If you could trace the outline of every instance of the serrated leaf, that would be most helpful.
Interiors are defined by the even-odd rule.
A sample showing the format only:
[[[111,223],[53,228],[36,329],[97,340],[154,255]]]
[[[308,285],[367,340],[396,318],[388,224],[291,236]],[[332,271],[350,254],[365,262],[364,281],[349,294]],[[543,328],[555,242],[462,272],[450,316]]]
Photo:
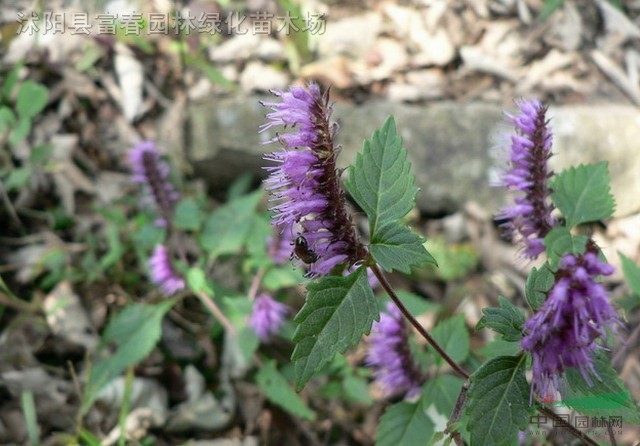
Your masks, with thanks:
[[[420,401],[413,403],[403,402],[397,403],[388,407],[384,414],[380,419],[376,435],[376,446],[423,446],[428,443],[435,432],[435,426],[432,420],[427,415],[424,405]]]
[[[199,206],[193,198],[185,198],[179,202],[175,209],[174,224],[177,228],[185,230],[190,230],[194,231],[199,230],[203,219]]]
[[[574,235],[565,227],[556,227],[547,234],[543,240],[543,243],[550,261],[554,264],[560,260],[563,255],[570,254],[581,254],[585,251],[588,238],[582,235]]]
[[[208,251],[210,256],[213,257],[224,254],[234,253],[240,250],[243,245],[252,225],[254,212],[261,195],[259,191],[230,202],[213,212],[206,222],[200,240],[203,248]]]
[[[345,277],[327,276],[309,284],[306,302],[294,320],[298,325],[294,334],[294,340],[297,344],[291,357],[295,364],[296,385],[298,390],[327,363],[331,361],[336,353],[343,353],[349,347],[356,344],[363,334],[369,334],[374,320],[380,320],[376,299],[367,281],[366,268],[362,267]]]
[[[566,224],[570,228],[582,223],[606,219],[612,216],[615,208],[615,202],[610,190],[610,183],[606,161],[595,164],[581,165],[577,167],[572,167],[563,171],[555,177],[551,184],[553,191],[551,198],[566,220]]]
[[[414,184],[415,177],[410,173],[411,165],[407,159],[407,150],[403,147],[402,138],[397,134],[394,118],[389,116],[380,129],[373,132],[371,139],[364,142],[362,152],[357,154],[355,164],[349,168],[349,178],[345,185],[347,189],[369,218],[371,234],[376,234],[379,228],[388,223],[398,220],[407,214],[414,206],[414,200],[418,189]]]
[[[518,357],[502,356],[490,360],[481,365],[479,369],[474,372],[470,379],[471,383],[467,396],[467,401],[465,413],[468,418],[467,429],[471,435],[471,443],[475,446],[490,446],[513,445],[518,444],[518,434],[520,430],[525,430],[528,424],[530,411],[529,405],[530,389],[525,377],[526,356],[522,355]]]
[[[523,312],[504,297],[500,295],[499,300],[499,308],[482,308],[483,316],[477,324],[476,329],[488,327],[500,334],[505,341],[519,341],[522,337],[522,333],[525,317]]]
[[[107,346],[114,346],[115,350],[110,356],[95,363],[91,369],[85,393],[85,398],[82,405],[82,412],[86,413],[95,399],[100,389],[111,380],[121,374],[127,367],[137,364],[151,353],[161,335],[161,322],[164,315],[173,305],[174,300],[168,300],[156,305],[135,303],[127,307],[111,320],[102,336],[101,345],[102,350]]]
[[[546,300],[547,294],[555,283],[555,277],[547,262],[538,269],[534,268],[533,267],[526,281],[525,290],[525,298],[533,310],[537,310],[544,302]]]
[[[398,222],[393,222],[382,227],[374,234],[369,247],[369,251],[378,264],[388,271],[397,270],[404,273],[410,273],[413,266],[418,266],[426,263],[437,264],[435,260],[424,247],[424,239],[407,228]]]
[[[256,375],[256,383],[263,389],[268,400],[293,415],[311,421],[315,419],[316,415],[298,395],[296,394],[287,381],[277,369],[273,360],[269,360],[261,367]]]
[[[33,81],[26,81],[19,87],[16,103],[16,107],[19,117],[31,119],[44,109],[48,98],[48,91],[46,87]]]
[[[621,259],[623,273],[626,280],[633,293],[640,295],[640,267],[634,262],[630,259],[625,256],[621,253],[619,253],[620,261]]]
[[[426,409],[433,404],[438,412],[448,418],[452,413],[454,406],[463,384],[464,380],[455,376],[449,375],[440,375],[427,381],[422,391],[422,401]]]
[[[567,384],[562,403],[586,415],[598,417],[621,416],[624,422],[640,424],[640,416],[636,403],[615,370],[611,366],[609,358],[604,353],[594,354],[593,363],[596,372],[600,379],[594,377],[591,387],[585,380],[579,369],[571,368],[566,371],[566,378]]]

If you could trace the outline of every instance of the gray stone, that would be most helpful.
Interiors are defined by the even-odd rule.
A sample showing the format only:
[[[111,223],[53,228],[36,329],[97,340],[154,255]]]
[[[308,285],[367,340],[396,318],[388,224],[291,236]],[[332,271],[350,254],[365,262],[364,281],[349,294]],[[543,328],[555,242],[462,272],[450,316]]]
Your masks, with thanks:
[[[501,107],[494,104],[459,104],[446,102],[426,105],[411,105],[378,100],[359,105],[336,103],[332,117],[340,122],[338,141],[344,148],[340,161],[343,166],[352,163],[365,138],[369,138],[373,130],[381,126],[387,116],[393,115],[407,148],[420,191],[416,200],[421,211],[430,214],[453,213],[469,200],[475,201],[492,213],[507,202],[504,191],[489,187],[490,179],[495,179],[497,170],[496,163],[490,153],[500,129],[504,130]],[[551,125],[554,132],[554,154],[551,165],[557,171],[574,163],[609,161],[613,192],[617,200],[616,216],[628,215],[640,208],[640,159],[636,143],[640,138],[640,111],[633,107],[621,105],[551,106]],[[193,141],[190,155],[197,171],[214,187],[224,188],[236,177],[246,171],[264,177],[262,154],[278,149],[278,145],[262,145],[276,134],[273,130],[258,134],[258,126],[265,122],[264,115],[268,110],[260,106],[258,97],[236,97],[212,100],[192,107]]]

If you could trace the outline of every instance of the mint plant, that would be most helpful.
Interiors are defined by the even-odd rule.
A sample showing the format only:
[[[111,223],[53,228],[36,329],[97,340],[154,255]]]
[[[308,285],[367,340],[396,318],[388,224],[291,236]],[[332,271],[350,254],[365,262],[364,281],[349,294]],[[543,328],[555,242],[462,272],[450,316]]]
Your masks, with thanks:
[[[511,347],[479,364],[462,364],[470,353],[463,320],[454,317],[438,325],[430,334],[418,323],[386,279],[383,271],[408,273],[435,260],[424,246],[425,240],[402,222],[413,206],[417,190],[402,141],[391,117],[366,141],[353,166],[349,167],[344,188],[367,216],[369,231],[366,242],[357,234],[347,210],[336,158],[341,150],[333,142],[338,126],[330,121],[329,93],[321,93],[318,85],[312,84],[275,93],[279,100],[262,104],[272,109],[260,131],[282,126],[286,130],[268,142],[281,144],[285,148],[264,157],[272,163],[267,186],[277,204],[272,208],[274,228],[285,237],[296,238],[291,255],[309,270],[306,301],[295,319],[297,326],[293,339],[297,343],[292,356],[298,390],[327,367],[337,353],[343,353],[374,327],[367,362],[388,395],[404,395],[405,400],[390,407],[380,421],[377,440],[379,445],[422,445],[448,437],[457,444],[486,445],[516,444],[536,410],[558,421],[558,415],[539,401],[560,394],[568,406],[584,413],[595,413],[575,401],[592,397],[603,402],[610,415],[624,413],[625,421],[638,422],[637,406],[613,371],[606,353],[623,323],[611,304],[601,278],[613,272],[594,240],[574,232],[578,225],[612,217],[614,205],[605,164],[583,165],[554,175],[546,165],[551,155],[552,137],[545,106],[534,100],[517,101],[518,113],[506,117],[516,130],[507,136],[509,146],[506,166],[499,185],[517,192],[514,204],[497,213],[504,229],[522,248],[522,255],[534,259],[545,254],[548,260],[542,267],[532,269],[525,296],[530,307],[525,311],[500,296],[500,308],[486,308],[477,329],[491,328]],[[365,271],[370,270],[393,301],[381,315]],[[450,417],[445,432],[437,432],[427,413],[430,407],[447,411]],[[416,357],[405,322],[410,323],[431,347]],[[439,370],[434,377],[421,364],[448,364],[450,372]],[[448,404],[438,406],[434,398],[441,385],[448,396]],[[570,425],[566,427],[586,444],[597,444],[584,433]],[[304,241],[304,251],[298,253],[298,241]],[[533,378],[530,384],[526,376],[531,369]]]

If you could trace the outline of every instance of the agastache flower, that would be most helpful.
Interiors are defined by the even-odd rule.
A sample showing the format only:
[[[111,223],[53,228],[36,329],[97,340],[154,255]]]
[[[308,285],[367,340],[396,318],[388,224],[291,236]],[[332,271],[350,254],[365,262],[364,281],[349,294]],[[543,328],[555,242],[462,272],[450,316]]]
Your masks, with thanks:
[[[184,289],[185,285],[184,280],[174,269],[169,251],[165,245],[157,245],[149,261],[149,265],[152,282],[159,287],[165,295],[170,296]]]
[[[374,368],[375,380],[380,384],[386,395],[395,395],[405,392],[408,399],[421,392],[421,387],[426,378],[414,360],[411,354],[408,336],[409,334],[407,326],[398,308],[390,302],[387,305],[387,311],[380,314],[380,321],[374,323],[370,338],[370,344],[366,357],[366,364]]]
[[[262,342],[266,342],[274,335],[278,332],[290,309],[284,304],[275,300],[267,294],[262,294],[255,298],[253,306],[253,312],[249,320],[249,324],[258,336]]]
[[[548,167],[548,160],[551,155],[552,136],[546,116],[547,107],[535,100],[522,100],[517,103],[520,112],[515,115],[507,115],[508,120],[515,125],[516,132],[510,136],[509,166],[503,173],[497,186],[503,186],[523,194],[514,198],[515,204],[502,209],[496,218],[508,220],[502,226],[524,244],[524,255],[534,260],[544,249],[543,238],[557,223],[551,215],[553,207],[549,199],[551,191],[546,183],[552,174]]]
[[[540,395],[547,395],[561,389],[561,379],[567,367],[575,367],[579,369],[585,380],[590,386],[593,382],[592,376],[600,379],[595,370],[592,359],[594,351],[605,347],[601,344],[606,341],[606,329],[610,328],[615,332],[620,322],[617,314],[610,304],[605,289],[596,279],[598,275],[611,275],[614,267],[599,260],[594,248],[589,248],[584,255],[567,254],[561,260],[560,267],[555,275],[556,281],[538,312],[525,323],[526,336],[521,341],[522,348],[532,354],[533,362],[533,389]]]
[[[160,154],[154,141],[143,141],[135,145],[129,154],[131,167],[133,172],[132,181],[144,185],[152,200],[155,204],[162,218],[157,222],[161,226],[166,226],[172,217],[174,208],[174,203],[179,199],[179,195],[168,180],[168,176],[170,172],[169,165],[161,159]]]
[[[267,142],[280,142],[285,149],[266,155],[266,159],[278,165],[265,168],[271,173],[265,182],[266,187],[279,203],[271,209],[276,212],[273,222],[275,226],[288,227],[299,226],[305,243],[316,259],[309,267],[309,276],[325,275],[338,265],[350,266],[364,257],[364,248],[357,240],[355,230],[347,212],[336,166],[337,151],[333,141],[337,126],[329,122],[330,110],[327,94],[323,95],[317,85],[311,83],[308,88],[292,87],[289,91],[273,93],[282,101],[261,103],[273,110],[265,116],[271,121],[261,126],[261,132],[277,126],[284,126],[291,131],[280,135]]]

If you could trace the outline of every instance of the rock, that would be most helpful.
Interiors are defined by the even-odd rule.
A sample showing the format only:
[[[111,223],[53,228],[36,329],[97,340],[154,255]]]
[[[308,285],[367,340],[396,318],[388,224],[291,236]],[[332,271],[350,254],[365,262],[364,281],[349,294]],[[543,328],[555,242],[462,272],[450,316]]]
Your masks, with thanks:
[[[491,213],[506,204],[505,191],[489,188],[489,179],[495,179],[496,168],[489,149],[495,145],[494,138],[503,125],[502,108],[496,105],[474,103],[462,104],[442,102],[426,106],[377,101],[370,101],[362,105],[335,103],[333,117],[341,122],[337,141],[345,147],[339,161],[342,166],[352,163],[356,152],[361,149],[363,139],[371,136],[372,131],[381,126],[388,115],[393,115],[408,151],[420,190],[416,200],[422,212],[434,215],[448,214],[460,209],[466,201],[474,200]],[[609,160],[613,193],[617,201],[616,216],[624,216],[640,209],[637,194],[640,189],[640,159],[637,155],[636,141],[640,140],[640,110],[624,105],[552,106],[550,113],[554,139],[552,166],[557,171],[572,164]],[[261,144],[276,135],[273,131],[258,134],[258,126],[265,122],[264,115],[268,110],[258,104],[259,97],[236,96],[194,105],[191,111],[193,142],[190,152],[197,173],[202,176],[214,187],[226,188],[241,173],[250,172],[259,177],[265,177],[263,153],[279,149],[277,144],[266,146]]]
[[[420,52],[413,57],[413,64],[416,66],[443,66],[449,64],[456,56],[456,49],[444,28],[439,28],[431,33],[425,29],[419,29],[420,35],[416,38],[420,48]]]
[[[406,74],[406,78],[408,83],[420,89],[421,99],[435,99],[444,96],[447,79],[441,69],[426,69],[424,70],[413,70]]]
[[[392,82],[388,87],[387,93],[387,97],[390,101],[397,102],[416,102],[422,100],[421,90],[417,86],[406,83],[400,82]]]
[[[238,34],[231,38],[216,46],[212,46],[209,50],[209,57],[213,62],[220,63],[236,62],[246,60],[253,56],[262,39],[261,36],[254,33],[247,33],[245,34]]]
[[[353,56],[358,59],[364,59],[364,56],[373,46],[381,28],[382,18],[380,14],[376,12],[372,12],[334,21],[327,28],[321,39],[317,40],[317,48],[319,59],[342,54]]]
[[[278,90],[285,89],[289,81],[288,75],[283,71],[278,70],[270,66],[257,61],[253,61],[248,63],[240,76],[240,84],[243,90],[247,92],[251,92],[260,91],[265,92],[273,89]]]
[[[393,39],[385,38],[379,38],[376,42],[372,50],[374,55],[379,58],[379,62],[373,68],[369,66],[370,76],[371,80],[381,80],[389,78],[393,73],[401,70],[407,68],[409,62],[409,58],[404,45]]]
[[[353,61],[346,57],[341,55],[337,55],[326,59],[322,59],[305,65],[301,68],[300,77],[306,80],[314,80],[325,86],[332,86],[338,89],[346,89],[354,86],[355,82],[352,70]]]

